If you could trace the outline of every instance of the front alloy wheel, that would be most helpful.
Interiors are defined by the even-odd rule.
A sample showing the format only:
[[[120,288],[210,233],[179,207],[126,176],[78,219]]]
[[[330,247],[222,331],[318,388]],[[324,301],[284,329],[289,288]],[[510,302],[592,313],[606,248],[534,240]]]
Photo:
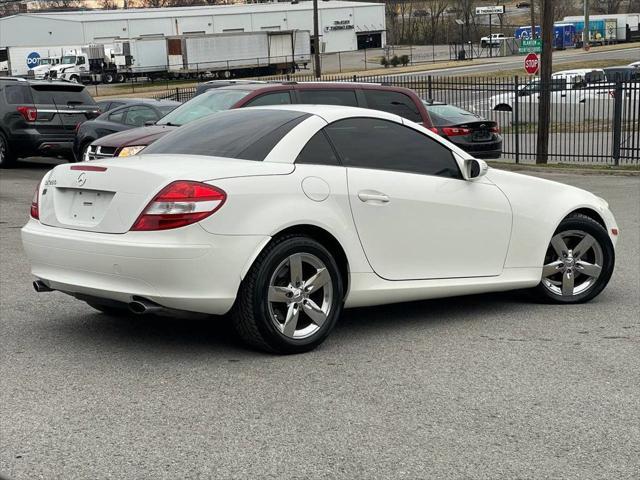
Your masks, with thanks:
[[[563,220],[553,236],[545,256],[541,282],[538,288],[538,292],[543,298],[559,303],[578,303],[590,300],[601,292],[607,284],[613,272],[614,260],[614,252],[612,243],[605,229],[591,218],[580,214],[576,214]]]

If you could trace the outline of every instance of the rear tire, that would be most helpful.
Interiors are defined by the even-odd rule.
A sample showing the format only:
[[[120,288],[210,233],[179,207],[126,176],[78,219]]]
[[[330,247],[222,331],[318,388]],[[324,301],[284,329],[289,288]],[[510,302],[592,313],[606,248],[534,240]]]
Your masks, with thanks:
[[[612,275],[615,262],[615,253],[613,245],[605,228],[593,219],[583,214],[573,214],[564,219],[555,231],[545,256],[541,283],[533,291],[537,298],[547,303],[570,304],[587,302],[597,296],[607,285]]]
[[[286,354],[300,353],[312,350],[323,342],[331,332],[341,313],[343,305],[343,283],[339,268],[333,256],[323,245],[311,238],[301,235],[287,235],[275,239],[261,252],[241,284],[231,317],[236,331],[245,343],[257,349],[273,353]]]
[[[15,163],[15,158],[11,150],[7,139],[3,133],[0,133],[0,168],[8,168],[12,167]]]

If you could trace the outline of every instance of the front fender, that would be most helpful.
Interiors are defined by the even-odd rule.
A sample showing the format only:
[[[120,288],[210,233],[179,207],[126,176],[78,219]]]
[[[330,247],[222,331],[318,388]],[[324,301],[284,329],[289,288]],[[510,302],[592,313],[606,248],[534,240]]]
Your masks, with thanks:
[[[615,246],[617,237],[612,234],[612,229],[617,228],[614,217],[609,210],[606,202],[588,191],[560,183],[526,175],[491,168],[486,176],[503,191],[511,203],[513,214],[513,227],[511,240],[504,268],[522,268],[541,267],[551,238],[561,221],[568,215],[577,210],[588,209],[596,212],[604,220],[608,234]]]

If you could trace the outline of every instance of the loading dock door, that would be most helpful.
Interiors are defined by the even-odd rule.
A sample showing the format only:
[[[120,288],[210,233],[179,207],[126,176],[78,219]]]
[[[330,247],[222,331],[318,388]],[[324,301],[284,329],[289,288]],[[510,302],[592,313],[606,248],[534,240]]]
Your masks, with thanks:
[[[374,48],[382,48],[382,32],[367,32],[365,33],[357,33],[357,46],[358,50]]]

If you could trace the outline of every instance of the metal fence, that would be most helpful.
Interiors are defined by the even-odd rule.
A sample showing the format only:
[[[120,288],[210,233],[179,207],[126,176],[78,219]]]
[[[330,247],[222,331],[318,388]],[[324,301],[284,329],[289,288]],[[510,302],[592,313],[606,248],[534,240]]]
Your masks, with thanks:
[[[547,159],[549,163],[582,163],[617,165],[640,165],[640,81],[591,83],[587,86],[579,83],[569,86],[556,80],[549,86],[541,85],[537,79],[514,77],[453,77],[421,75],[375,76],[355,76],[324,76],[323,81],[380,83],[408,88],[415,91],[423,98],[453,104],[489,120],[497,121],[503,132],[503,157],[511,159],[518,163],[533,163],[537,155],[538,113],[539,99],[542,89],[549,88],[551,97],[549,150]],[[157,94],[155,98],[168,98],[184,102],[195,94],[195,87],[173,89]],[[312,76],[296,77],[282,76],[265,79],[272,81],[316,81]]]

